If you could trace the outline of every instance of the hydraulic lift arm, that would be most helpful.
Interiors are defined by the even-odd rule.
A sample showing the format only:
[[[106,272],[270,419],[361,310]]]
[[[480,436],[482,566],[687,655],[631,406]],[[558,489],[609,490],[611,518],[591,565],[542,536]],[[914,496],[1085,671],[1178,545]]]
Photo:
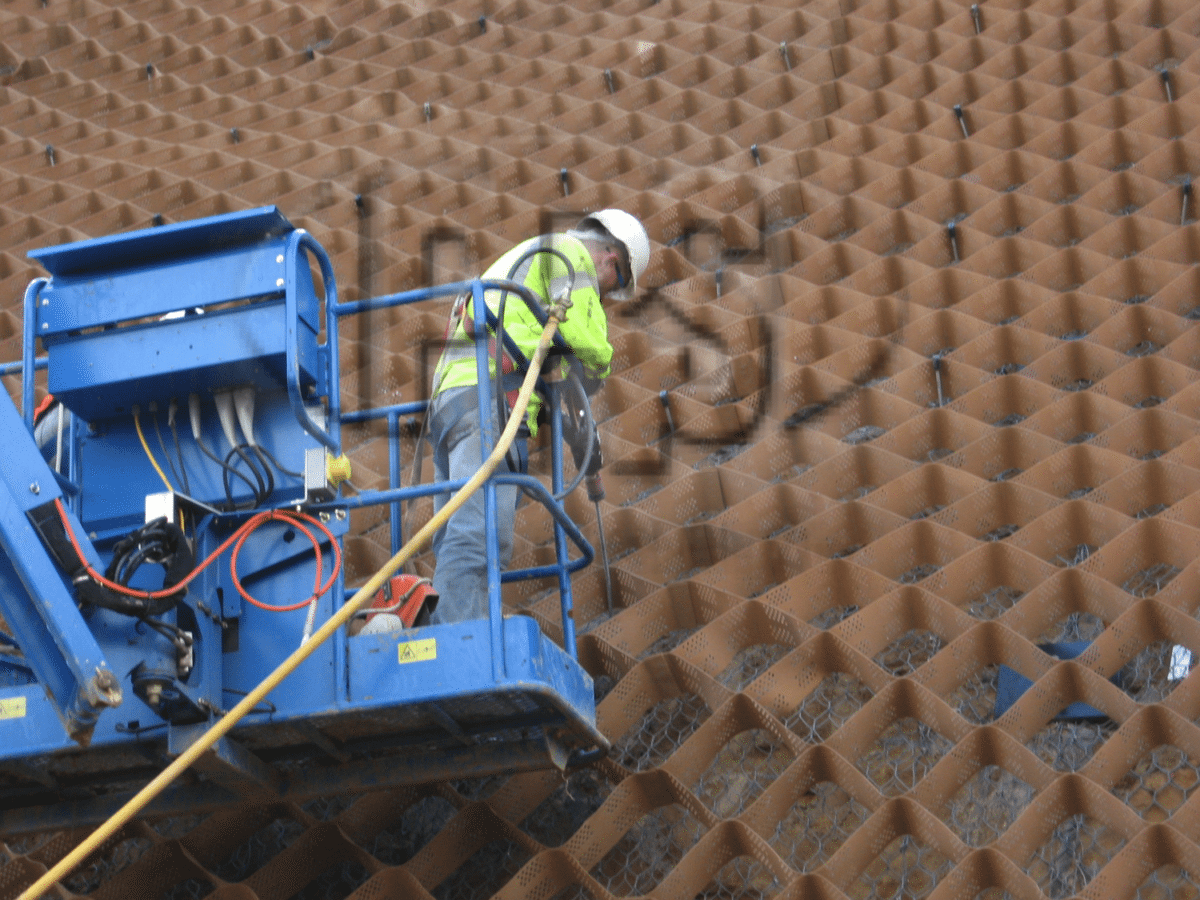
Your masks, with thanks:
[[[0,613],[18,637],[23,657],[42,685],[71,737],[84,746],[89,742],[98,716],[106,708],[120,705],[122,697],[119,682],[106,663],[104,655],[76,605],[74,597],[60,569],[31,522],[29,513],[43,508],[62,496],[54,474],[41,456],[30,433],[7,395],[0,399],[0,455],[6,462],[0,469],[0,575]],[[87,542],[80,540],[93,565],[99,561]],[[71,523],[77,535],[83,532],[77,521]]]

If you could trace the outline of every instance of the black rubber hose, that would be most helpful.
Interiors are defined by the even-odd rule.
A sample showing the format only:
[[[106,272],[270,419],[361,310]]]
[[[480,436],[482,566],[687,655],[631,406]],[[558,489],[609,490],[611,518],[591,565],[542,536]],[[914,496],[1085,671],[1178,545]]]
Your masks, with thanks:
[[[496,315],[496,345],[494,357],[495,377],[495,401],[501,432],[507,426],[508,411],[503,384],[502,366],[505,338],[504,320],[509,289],[505,288],[501,292]],[[566,266],[569,280],[573,286],[575,278],[575,269],[565,254],[554,248],[540,245],[522,253],[510,268],[506,280],[512,281],[519,268],[528,260],[539,254],[545,253],[555,256]],[[511,470],[515,472],[519,467],[509,454],[505,456]],[[547,298],[550,303],[554,298]]]

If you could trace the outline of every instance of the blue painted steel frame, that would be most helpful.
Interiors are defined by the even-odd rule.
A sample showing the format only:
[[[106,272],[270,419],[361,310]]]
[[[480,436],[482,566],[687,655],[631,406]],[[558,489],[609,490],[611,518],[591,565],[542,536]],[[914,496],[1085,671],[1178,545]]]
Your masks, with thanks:
[[[495,657],[503,654],[501,585],[510,581],[550,577],[558,577],[563,645],[573,660],[578,658],[570,575],[594,561],[594,550],[552,495],[536,478],[508,473],[495,474],[484,486],[489,582],[488,609],[492,627],[490,641]],[[548,321],[547,312],[526,286],[513,281],[475,279],[432,288],[417,289],[372,299],[326,306],[329,332],[336,334],[339,317],[471,292],[476,339],[477,407],[480,415],[481,449],[485,459],[496,443],[489,420],[482,412],[494,403],[485,335],[497,325],[495,316],[483,300],[486,290],[506,290],[517,296],[542,324]],[[538,496],[554,518],[556,563],[508,573],[499,572],[498,537],[495,528],[495,485],[517,483]],[[389,457],[390,490],[353,501],[340,501],[340,505],[372,505],[383,502],[390,503],[393,553],[400,547],[400,502],[417,497],[456,490],[465,482],[459,481],[401,489],[395,488],[400,475],[399,442],[392,441]],[[342,415],[343,422],[360,422],[382,417],[389,421],[389,436],[398,434],[398,416],[424,411],[428,403],[418,402]],[[552,491],[556,495],[563,489],[563,468],[561,408],[554,402],[548,405],[551,417]],[[582,556],[574,560],[569,559],[568,541],[575,544]],[[496,679],[504,678],[503,659],[496,659]],[[555,346],[569,353],[569,346],[556,333]],[[520,361],[524,358],[515,346],[508,344],[512,356]]]
[[[23,331],[23,358],[21,362],[22,388],[22,414],[31,433],[33,428],[35,385],[34,374],[35,368],[42,369],[47,368],[48,360],[36,360],[36,329],[29,324],[37,321],[36,308],[42,290],[50,281],[45,278],[36,278],[27,286],[23,302],[23,311],[25,327]]]
[[[394,665],[380,669],[382,681],[393,686],[366,704],[354,705],[349,694],[353,660],[360,659],[358,678],[378,663],[368,646],[386,647],[428,634],[441,641],[485,639],[490,648],[491,684],[497,691],[532,690],[562,694],[545,709],[558,708],[569,731],[573,727],[575,746],[605,747],[606,741],[595,729],[590,679],[578,666],[571,598],[570,574],[588,565],[595,555],[585,538],[550,492],[533,476],[505,473],[493,476],[484,488],[488,513],[487,538],[490,577],[487,621],[424,629],[399,636],[361,636],[349,644],[342,633],[327,660],[339,685],[329,697],[291,679],[272,694],[277,704],[249,716],[247,729],[270,728],[287,721],[321,721],[360,709],[393,707],[406,696],[434,695],[411,690],[432,672],[439,672],[439,679],[450,678],[440,696],[449,699],[421,702],[453,703],[456,696],[468,701],[480,687],[478,672],[460,683],[464,686],[455,691],[456,678],[470,667],[463,664],[439,669],[407,668],[398,676]],[[460,481],[400,488],[399,418],[423,412],[428,403],[422,402],[342,414],[338,392],[338,336],[340,318],[367,311],[469,292],[475,297],[476,334],[484,335],[495,318],[482,300],[485,289],[506,289],[520,297],[543,322],[546,316],[537,299],[522,286],[502,281],[470,281],[351,303],[338,303],[333,270],[321,246],[305,233],[296,230],[286,238],[284,310],[288,323],[286,378],[286,400],[298,425],[310,436],[334,452],[340,448],[340,423],[382,418],[389,422],[389,489],[331,501],[323,508],[343,513],[357,507],[385,504],[390,506],[393,550],[402,542],[400,515],[402,503],[440,492],[450,492],[462,486]],[[501,574],[494,517],[496,484],[518,484],[542,502],[553,518],[556,543],[555,563]],[[295,348],[298,311],[295,297],[298,274],[304,265],[307,278],[306,253],[316,260],[323,283],[325,343],[319,347],[323,371],[314,391],[328,402],[328,429],[315,422],[306,406]],[[501,584],[518,579],[557,577],[560,589],[564,650],[554,646],[526,616],[506,620],[502,614]],[[44,465],[30,437],[33,409],[34,372],[47,366],[47,360],[35,358],[39,300],[51,281],[37,278],[28,288],[25,299],[27,325],[20,371],[23,377],[21,414],[11,409],[14,423],[25,438],[13,438],[14,428],[2,431],[31,454],[31,465]],[[18,725],[24,737],[0,753],[3,758],[68,750],[70,746],[54,736],[46,714],[52,707],[37,691],[29,697],[29,715]],[[56,580],[67,598],[66,623],[52,623],[47,629],[72,645],[66,660],[97,659],[103,664],[103,654],[93,655],[85,644],[97,642],[77,612],[59,573],[50,565],[26,577],[42,591],[44,582]],[[552,447],[552,492],[562,489],[561,417],[556,404],[550,404]],[[145,729],[124,733],[107,717],[102,717],[96,732],[96,746],[102,748],[138,740]],[[264,584],[280,588],[281,595],[291,595],[290,582],[309,577],[290,572],[291,563],[272,562]],[[17,536],[25,523],[22,505],[0,499],[0,531]],[[476,343],[480,411],[491,404],[486,340]],[[206,683],[221,666],[221,643],[209,633]],[[124,237],[85,243],[89,253],[122,252]],[[325,620],[342,600],[341,582],[322,603],[318,619]],[[46,686],[64,681],[51,670],[59,662],[39,660],[36,667]],[[256,217],[277,215],[273,208],[235,217],[252,234]],[[240,616],[246,614],[231,589],[224,614]],[[490,453],[494,438],[486,418],[482,420],[483,450]],[[522,764],[510,752],[497,750],[505,768],[519,768]],[[70,264],[70,256],[56,254],[53,249],[42,255],[54,265]],[[19,554],[17,543],[6,544],[7,555],[24,566],[29,558]],[[472,758],[481,766],[492,750],[480,745]],[[12,614],[6,605],[5,614],[14,626],[25,620],[15,606]],[[0,688],[0,698],[30,692],[17,688]],[[48,658],[57,652],[46,647],[32,651]],[[202,228],[214,228],[222,216],[202,222]],[[575,544],[581,555],[571,560],[568,541]],[[427,756],[421,764],[436,770],[436,758]],[[61,478],[64,490],[79,490],[70,480]],[[0,367],[0,374],[14,373],[16,365]],[[98,564],[95,554],[85,540],[85,552]],[[186,224],[177,228],[176,240],[188,230]],[[254,544],[250,544],[246,559],[255,558]],[[149,239],[160,242],[172,235],[154,235]],[[83,535],[78,519],[72,519],[77,534]],[[214,688],[223,691],[219,671]],[[544,687],[533,688],[542,679],[548,679]],[[21,581],[14,571],[9,582]],[[205,596],[216,588],[207,583]],[[0,829],[8,821],[0,814]],[[81,670],[71,677],[78,683]],[[395,694],[401,687],[410,694]],[[178,729],[163,723],[168,732]],[[18,626],[22,632],[32,625]]]
[[[73,595],[58,567],[44,547],[26,514],[63,496],[7,395],[0,397],[0,434],[6,436],[5,464],[0,469],[0,610],[18,638],[25,659],[47,690],[66,731],[73,739],[88,742],[102,708],[120,702],[120,691],[103,688],[118,683],[97,640],[80,615]],[[99,562],[93,553],[91,563]]]
[[[337,287],[331,263],[323,248],[307,232],[293,227],[274,206],[257,209],[32,251],[28,254],[52,272],[54,279],[36,278],[25,291],[22,375],[23,414],[32,428],[36,340],[41,339],[50,347],[63,341],[78,342],[77,329],[141,318],[212,303],[274,293],[282,295],[285,329],[283,343],[285,383],[294,416],[303,429],[335,453],[340,453],[338,421],[339,394],[327,373],[337,371],[337,340],[327,340],[327,367],[308,357],[321,321],[320,313],[299,302],[314,295],[305,253],[312,254],[321,273],[326,308],[337,305]],[[330,398],[329,430],[314,422],[304,403],[301,363],[320,374],[315,393]],[[171,293],[139,288],[117,292],[111,276],[119,274],[138,283],[174,276],[181,282]],[[58,302],[55,278],[63,282],[67,302]],[[160,257],[165,272],[160,274],[151,264]],[[212,279],[232,281],[218,290]],[[304,322],[312,334],[302,337],[300,322]],[[260,304],[240,308],[254,314]],[[263,271],[274,264],[279,270]],[[92,306],[98,296],[104,302]]]
[[[340,434],[340,392],[338,388],[338,332],[336,327],[327,330],[326,344],[329,361],[325,384],[318,384],[317,393],[328,397],[330,430],[326,431],[313,421],[305,406],[301,392],[299,365],[296,349],[298,345],[296,300],[300,253],[301,248],[312,253],[321,270],[328,323],[335,323],[335,319],[328,311],[337,307],[337,287],[331,263],[323,248],[306,232],[296,229],[289,238],[286,250],[285,290],[287,326],[288,330],[286,371],[288,396],[297,421],[308,433],[321,442],[335,455],[341,453]]]

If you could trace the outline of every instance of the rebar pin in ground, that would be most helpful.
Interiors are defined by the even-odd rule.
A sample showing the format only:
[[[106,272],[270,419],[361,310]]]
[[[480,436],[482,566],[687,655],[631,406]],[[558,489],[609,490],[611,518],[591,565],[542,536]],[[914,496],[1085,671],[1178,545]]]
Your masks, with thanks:
[[[1180,224],[1182,226],[1186,225],[1189,201],[1192,191],[1192,186],[1190,174],[1184,176],[1182,187],[1182,194]]]
[[[1167,102],[1173,102],[1173,94],[1170,79],[1170,72],[1165,68],[1160,71],[1160,77],[1164,86]]]
[[[675,430],[675,426],[669,402],[669,396],[666,390],[659,391],[659,399],[664,409],[666,416],[668,428],[668,435],[672,434]]]
[[[608,613],[612,614],[614,610],[611,571],[607,546],[601,514],[600,500],[594,500],[599,540],[601,548],[605,582],[607,607]]]
[[[559,175],[564,197],[570,195],[569,176],[569,170],[564,166],[560,171]]]
[[[780,42],[779,49],[786,71],[791,71],[791,64],[789,48],[786,42]]]
[[[757,144],[751,144],[750,151],[752,158],[757,166],[761,166],[762,162],[761,155]]]
[[[960,262],[960,256],[957,237],[956,224],[952,219],[947,224],[947,230],[952,253],[952,258],[954,263]]]
[[[940,409],[944,404],[944,399],[941,370],[941,364],[942,360],[940,355],[935,354],[932,359],[937,391],[937,404]]]
[[[614,94],[616,90],[614,78],[611,68],[605,68],[603,74],[609,94]]]
[[[970,13],[974,24],[975,32],[977,35],[981,34],[982,30],[981,12],[978,4],[973,4],[970,8]]]
[[[960,125],[964,137],[970,138],[969,132],[963,109],[960,103],[953,106],[953,111]]]

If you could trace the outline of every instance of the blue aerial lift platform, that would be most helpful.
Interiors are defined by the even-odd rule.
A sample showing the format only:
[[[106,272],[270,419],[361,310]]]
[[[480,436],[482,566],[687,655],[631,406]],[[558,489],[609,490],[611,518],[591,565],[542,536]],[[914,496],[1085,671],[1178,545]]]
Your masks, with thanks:
[[[346,316],[470,291],[480,301],[486,284],[476,281],[339,304],[332,266],[319,243],[270,207],[42,249],[29,254],[48,271],[25,292],[24,358],[4,371],[21,375],[23,413],[0,396],[0,762],[0,834],[101,822],[262,680],[349,597],[339,563],[353,508],[381,504],[391,515],[393,551],[400,547],[400,515],[407,502],[460,487],[458,482],[399,487],[399,420],[423,412],[424,402],[342,412],[338,390],[338,324]],[[484,484],[520,483],[555,519],[556,564],[502,574],[489,585],[489,619],[379,633],[336,632],[181,779],[150,803],[144,816],[203,810],[241,801],[306,798],[411,783],[584,763],[607,752],[607,742],[596,729],[592,680],[577,662],[569,576],[592,560],[592,549],[553,495],[562,489],[561,422],[551,403],[552,491],[530,476],[504,472]],[[340,458],[342,422],[385,420],[392,440],[391,486],[343,497],[329,463]],[[530,617],[502,615],[499,581],[555,577],[561,596],[563,648],[546,637]],[[34,425],[35,373],[43,367],[58,408]],[[476,302],[477,333],[486,334],[487,304]],[[534,296],[510,284],[512,295],[541,310]],[[497,572],[494,528],[488,529],[489,552]],[[479,342],[480,367],[486,373],[486,342]]]

